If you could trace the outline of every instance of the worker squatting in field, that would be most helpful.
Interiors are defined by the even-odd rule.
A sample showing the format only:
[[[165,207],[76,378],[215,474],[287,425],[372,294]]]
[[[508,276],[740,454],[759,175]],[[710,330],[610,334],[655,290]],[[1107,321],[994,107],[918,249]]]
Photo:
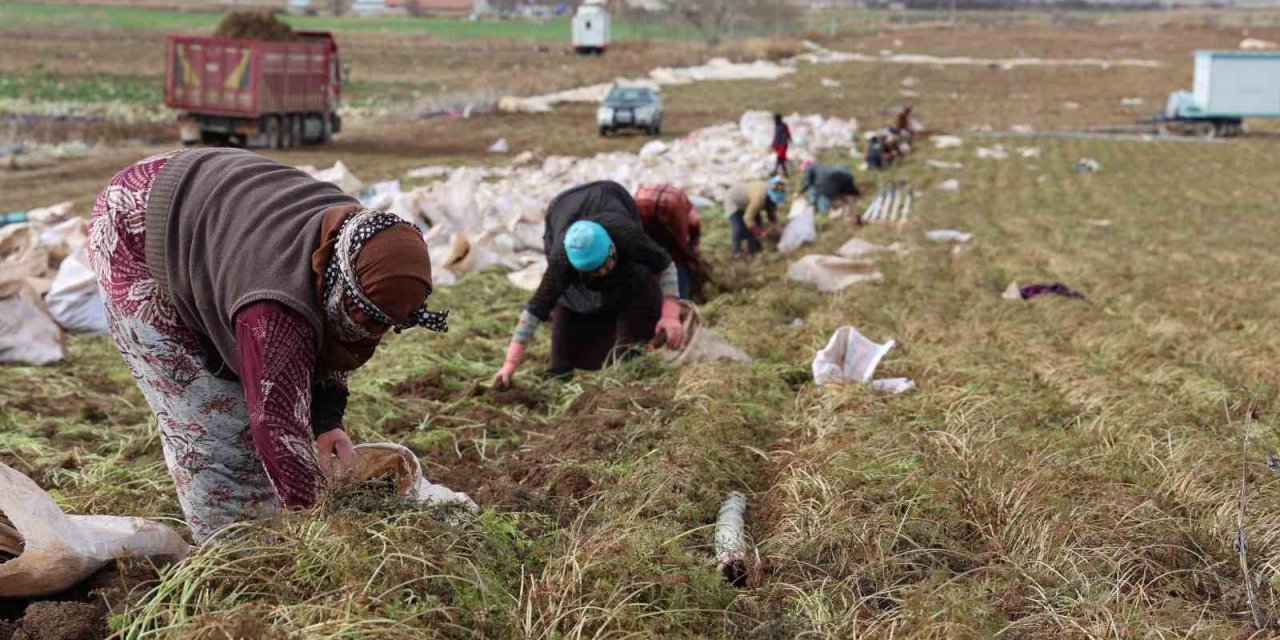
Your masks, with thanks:
[[[669,347],[679,348],[684,338],[677,301],[680,297],[677,266],[668,252],[645,233],[634,198],[618,183],[604,181],[585,184],[565,191],[554,199],[547,210],[544,244],[548,266],[541,283],[521,315],[501,368],[494,376],[495,387],[510,387],[512,377],[525,359],[527,346],[539,325],[550,320],[552,325],[550,376],[566,376],[576,369],[599,370],[618,349],[643,344],[662,333]]]

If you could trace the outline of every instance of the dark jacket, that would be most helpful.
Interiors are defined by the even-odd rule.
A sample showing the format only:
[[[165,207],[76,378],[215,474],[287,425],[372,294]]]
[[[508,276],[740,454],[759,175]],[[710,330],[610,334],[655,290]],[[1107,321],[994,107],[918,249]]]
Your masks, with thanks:
[[[599,181],[572,188],[558,195],[549,205],[545,221],[544,246],[548,267],[539,286],[526,308],[538,319],[546,321],[556,303],[578,313],[593,313],[618,307],[632,298],[648,278],[667,269],[673,261],[668,253],[644,232],[634,200],[626,189],[613,181]],[[591,220],[603,226],[612,240],[618,259],[613,269],[603,277],[577,271],[569,261],[563,245],[563,238],[568,228],[577,220]]]
[[[852,173],[843,167],[835,165],[813,165],[805,170],[802,185],[798,193],[804,193],[811,188],[821,195],[834,199],[850,195],[861,195],[856,186]]]

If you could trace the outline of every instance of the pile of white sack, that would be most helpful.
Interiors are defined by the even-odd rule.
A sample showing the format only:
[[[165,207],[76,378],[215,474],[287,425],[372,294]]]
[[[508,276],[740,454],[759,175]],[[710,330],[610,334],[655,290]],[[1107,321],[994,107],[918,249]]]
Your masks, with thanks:
[[[86,259],[87,221],[72,214],[72,202],[22,212],[21,217],[27,221],[0,227],[0,363],[43,365],[61,360],[65,355],[64,332],[103,333],[107,331],[105,313],[96,278]]]
[[[509,165],[492,168],[466,167],[426,167],[409,172],[408,178],[443,178],[428,185],[404,191],[396,179],[367,186],[340,163],[327,170],[302,167],[318,178],[333,182],[349,193],[360,196],[365,205],[394,213],[420,227],[430,248],[436,285],[449,286],[465,273],[491,268],[505,269],[513,284],[528,291],[535,288],[545,266],[542,237],[545,208],[558,193],[575,185],[598,180],[614,180],[633,192],[641,183],[670,182],[685,191],[697,207],[706,207],[723,200],[731,186],[743,180],[767,178],[775,162],[769,147],[773,131],[772,115],[764,111],[746,111],[737,124],[727,123],[699,129],[673,142],[651,141],[637,153],[624,152],[604,153],[591,157],[550,156],[537,163],[528,152],[520,154]],[[792,157],[798,162],[828,148],[850,148],[855,142],[856,120],[795,114],[785,119],[793,134]]]

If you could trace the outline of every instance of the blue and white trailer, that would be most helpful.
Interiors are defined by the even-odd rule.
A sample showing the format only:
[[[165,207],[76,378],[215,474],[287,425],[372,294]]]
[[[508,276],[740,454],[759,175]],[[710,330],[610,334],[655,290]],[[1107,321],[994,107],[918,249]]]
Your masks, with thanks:
[[[1242,132],[1243,118],[1280,118],[1280,51],[1202,51],[1195,52],[1194,91],[1175,91],[1168,96],[1164,113],[1155,118],[1163,134],[1188,134],[1209,137],[1236,135]]]

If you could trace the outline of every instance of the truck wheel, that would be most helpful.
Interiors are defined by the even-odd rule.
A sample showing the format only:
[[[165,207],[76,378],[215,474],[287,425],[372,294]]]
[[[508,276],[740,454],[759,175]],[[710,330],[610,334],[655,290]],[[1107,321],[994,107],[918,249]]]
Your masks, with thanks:
[[[602,137],[606,137],[609,135],[609,131],[608,127],[600,126],[599,129],[599,135]]]
[[[322,132],[320,142],[322,144],[328,144],[332,142],[333,138],[333,130],[332,119],[329,117],[322,117]]]
[[[283,143],[283,133],[281,123],[278,117],[272,116],[267,118],[265,129],[266,145],[268,148],[280,149],[284,148]]]
[[[290,149],[297,145],[293,137],[294,130],[292,124],[292,118],[289,116],[280,116],[281,127],[280,144],[279,149]]]
[[[1203,121],[1197,123],[1194,127],[1194,134],[1199,137],[1210,139],[1216,137],[1217,133],[1217,127],[1215,123],[1208,121]]]
[[[659,124],[654,124],[647,127],[646,132],[649,136],[658,136],[661,132],[661,128]]]
[[[289,123],[290,140],[291,140],[290,148],[296,148],[304,145],[303,124],[302,117],[298,115],[288,116],[287,122]]]

